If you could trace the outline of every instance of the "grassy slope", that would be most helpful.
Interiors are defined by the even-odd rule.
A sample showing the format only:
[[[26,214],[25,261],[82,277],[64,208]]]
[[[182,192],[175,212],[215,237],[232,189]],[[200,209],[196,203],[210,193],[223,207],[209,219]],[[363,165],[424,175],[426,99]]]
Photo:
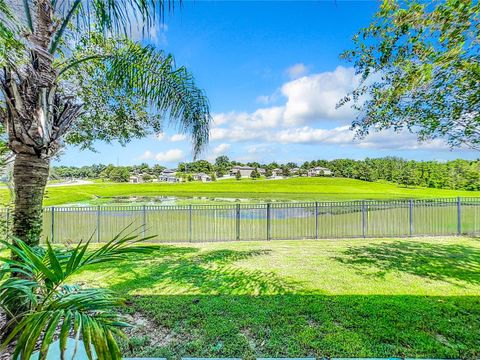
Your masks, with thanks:
[[[422,238],[418,239],[288,241],[191,244],[164,247],[152,256],[123,262],[115,266],[97,266],[81,274],[80,279],[92,285],[109,287],[132,298],[132,307],[140,310],[157,323],[165,337],[153,339],[146,337],[129,339],[136,356],[267,357],[333,356],[338,357],[384,357],[399,356],[432,358],[479,357],[480,348],[480,240],[467,238]]]
[[[197,182],[176,184],[161,184],[157,183],[143,184],[123,184],[101,183],[86,185],[58,187],[48,188],[44,203],[46,205],[56,205],[90,200],[100,197],[125,196],[157,196],[164,195],[242,198],[270,199],[313,200],[338,200],[371,199],[418,198],[469,196],[480,196],[480,192],[475,192],[420,188],[416,189],[408,189],[387,183],[372,183],[349,179],[337,178],[294,178],[283,180],[254,180],[224,180],[211,183],[201,183]],[[5,202],[9,193],[5,189],[0,191],[0,200]]]

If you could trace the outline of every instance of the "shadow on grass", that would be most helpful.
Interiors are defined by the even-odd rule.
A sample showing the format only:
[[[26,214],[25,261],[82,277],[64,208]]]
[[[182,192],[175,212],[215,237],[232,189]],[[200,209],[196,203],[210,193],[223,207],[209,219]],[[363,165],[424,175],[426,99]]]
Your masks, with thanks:
[[[178,358],[182,357],[240,357],[248,359],[256,357],[411,357],[434,358],[477,358],[480,354],[480,299],[476,297],[375,296],[347,295],[341,296],[284,294],[280,295],[252,296],[239,295],[137,296],[133,298],[132,307],[143,314],[164,330],[161,336],[147,334],[140,343],[137,339],[130,339],[130,351],[125,347],[125,355]]]
[[[221,249],[222,250],[201,251],[192,247],[160,246],[153,254],[140,256],[132,255],[125,261],[115,263],[115,271],[120,274],[127,274],[126,279],[110,287],[112,289],[122,293],[126,291],[133,293],[137,290],[154,289],[157,291],[166,293],[170,290],[187,289],[188,293],[196,292],[204,294],[245,294],[260,295],[265,294],[288,293],[297,288],[298,284],[284,280],[272,272],[246,269],[234,266],[234,262],[268,254],[270,250],[250,250],[246,251]],[[95,271],[110,270],[111,264],[95,265]]]
[[[435,280],[457,283],[480,284],[480,249],[460,244],[436,244],[404,240],[393,242],[381,242],[364,246],[351,247],[340,256],[334,258],[340,262],[351,266],[361,273],[376,276],[384,276],[387,272],[394,271],[403,272]]]
[[[130,312],[137,312],[153,322],[153,331],[146,330],[143,336],[129,339],[124,346],[125,355],[148,357],[240,357],[248,359],[256,357],[379,357],[478,358],[480,354],[480,296],[449,296],[439,297],[396,295],[389,296],[371,295],[340,295],[306,294],[300,284],[281,278],[272,272],[255,270],[240,266],[234,262],[269,255],[269,250],[200,250],[194,247],[161,246],[154,254],[141,257],[133,256],[128,260],[115,264],[115,273],[127,275],[110,287],[122,294],[143,294],[130,297],[129,306]],[[403,271],[434,279],[459,280],[477,284],[480,251],[463,245],[433,245],[410,241],[400,241],[349,248],[337,260],[366,272],[374,268],[379,274],[394,270]],[[95,271],[110,270],[111,264],[95,266]]]

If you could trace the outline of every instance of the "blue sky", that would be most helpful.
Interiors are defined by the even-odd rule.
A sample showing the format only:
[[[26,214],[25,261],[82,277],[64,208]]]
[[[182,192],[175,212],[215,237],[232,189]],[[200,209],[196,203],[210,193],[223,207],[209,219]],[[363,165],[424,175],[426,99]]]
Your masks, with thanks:
[[[306,2],[268,1],[223,1],[211,2],[198,1],[185,1],[182,9],[166,16],[165,25],[152,30],[148,39],[143,40],[173,54],[178,65],[185,65],[194,75],[198,85],[205,90],[209,98],[214,119],[209,147],[200,157],[211,160],[222,154],[239,161],[280,162],[300,162],[317,159],[351,158],[356,159],[394,155],[410,159],[433,159],[442,161],[457,158],[475,159],[479,152],[463,150],[450,151],[441,140],[426,144],[418,144],[414,136],[408,133],[396,134],[389,132],[374,134],[362,141],[353,140],[353,133],[347,128],[356,115],[350,108],[335,109],[335,104],[357,81],[351,65],[339,59],[339,54],[351,46],[351,38],[359,28],[368,25],[379,3],[375,1],[310,1]],[[81,166],[96,163],[109,163],[127,165],[143,162],[174,166],[178,161],[192,161],[191,147],[188,138],[176,133],[175,129],[166,128],[163,134],[133,141],[125,147],[115,144],[96,144],[97,153],[67,147],[57,164]]]

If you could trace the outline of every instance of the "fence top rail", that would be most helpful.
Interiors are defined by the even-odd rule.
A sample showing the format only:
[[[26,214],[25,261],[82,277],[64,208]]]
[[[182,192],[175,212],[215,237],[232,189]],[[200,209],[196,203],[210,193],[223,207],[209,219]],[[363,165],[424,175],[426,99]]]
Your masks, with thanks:
[[[364,205],[371,206],[409,206],[409,204],[430,206],[439,205],[450,205],[460,202],[462,204],[480,204],[480,197],[453,197],[449,198],[402,199],[382,200],[361,200],[339,201],[283,202],[257,203],[243,203],[221,204],[202,204],[180,205],[109,205],[87,206],[54,206],[44,207],[44,211],[65,212],[97,212],[120,211],[141,211],[164,210],[233,210],[237,209],[250,210],[259,210],[269,208],[276,209],[285,208],[300,208],[333,207],[345,208],[346,207],[360,207]],[[8,212],[9,208],[4,207],[0,207],[0,212]]]

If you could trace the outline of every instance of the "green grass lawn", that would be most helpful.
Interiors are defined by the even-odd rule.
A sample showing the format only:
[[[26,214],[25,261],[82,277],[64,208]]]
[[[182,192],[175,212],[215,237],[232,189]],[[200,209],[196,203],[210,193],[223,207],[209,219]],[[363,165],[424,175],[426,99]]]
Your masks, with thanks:
[[[252,242],[164,245],[152,255],[132,258],[115,265],[95,266],[78,275],[78,279],[90,285],[107,287],[129,298],[129,312],[139,312],[154,325],[155,331],[138,332],[124,346],[126,354],[138,356],[178,357],[183,356],[210,357],[299,357],[303,356],[374,357],[474,358],[480,356],[480,240],[473,238],[438,238],[331,240]]]
[[[293,178],[282,180],[225,180],[209,183],[192,182],[175,184],[157,183],[137,184],[123,183],[119,184],[109,183],[97,183],[86,185],[55,187],[48,188],[44,202],[45,206],[81,202],[86,202],[98,199],[119,196],[153,196],[170,195],[190,197],[194,196],[209,197],[244,198],[264,200],[268,199],[313,201],[332,200],[377,199],[430,198],[439,197],[452,197],[461,196],[465,197],[480,196],[479,192],[418,188],[414,189],[401,187],[394,184],[379,182],[373,183],[350,179],[338,178]],[[8,191],[0,188],[0,201],[4,202],[8,201]]]

